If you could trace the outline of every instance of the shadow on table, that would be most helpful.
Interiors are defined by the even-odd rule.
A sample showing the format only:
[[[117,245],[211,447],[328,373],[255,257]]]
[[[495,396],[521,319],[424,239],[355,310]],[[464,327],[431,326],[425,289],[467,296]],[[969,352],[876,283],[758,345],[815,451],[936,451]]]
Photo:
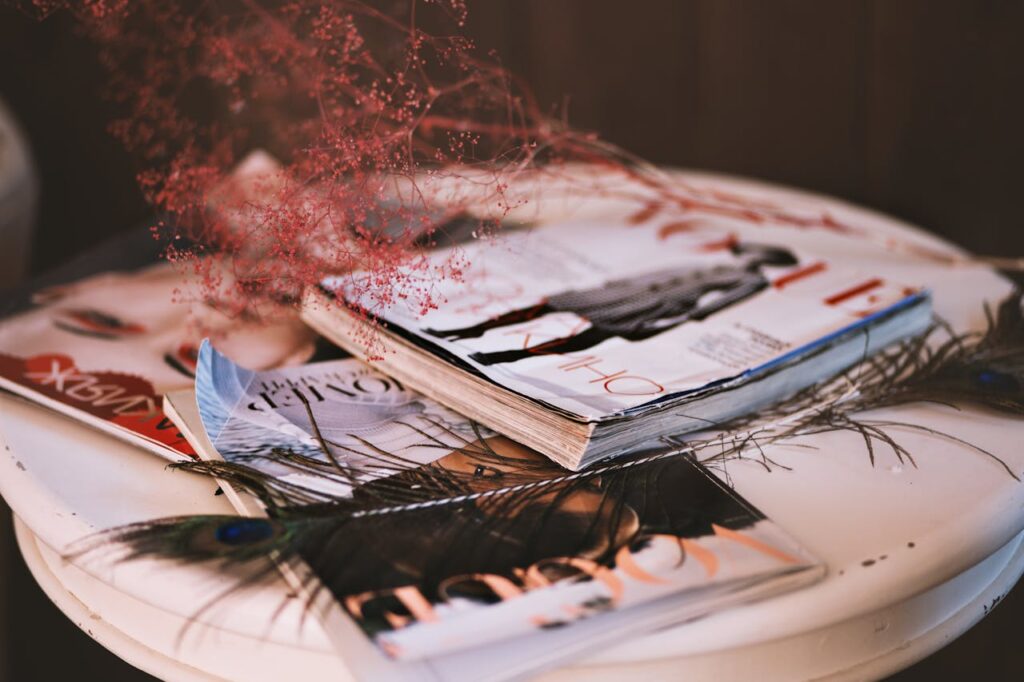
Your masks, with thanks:
[[[63,615],[41,590],[23,562],[14,537],[11,514],[6,505],[0,503],[0,628],[0,682],[51,682],[57,680],[81,680],[85,682],[141,682],[155,679],[124,662],[98,644]]]
[[[0,655],[0,682],[44,682],[73,679],[109,682],[142,682],[155,679],[124,662],[98,644],[80,630],[53,605],[37,585],[22,560],[14,539],[10,511],[0,503]],[[889,678],[889,682],[928,682],[982,678],[991,681],[1020,679],[1020,672],[1024,667],[1024,650],[1019,646],[1020,628],[1024,621],[1024,590],[1015,590],[986,618],[970,631],[949,646],[907,670]]]

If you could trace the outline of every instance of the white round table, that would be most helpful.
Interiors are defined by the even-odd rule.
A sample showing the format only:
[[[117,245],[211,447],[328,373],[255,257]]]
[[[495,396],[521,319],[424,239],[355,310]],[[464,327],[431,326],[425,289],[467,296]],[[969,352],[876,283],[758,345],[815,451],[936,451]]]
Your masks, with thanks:
[[[1024,569],[1024,487],[994,461],[951,440],[908,430],[893,432],[918,461],[916,469],[880,448],[872,467],[859,437],[848,433],[820,434],[800,442],[815,447],[773,446],[771,458],[787,467],[766,471],[759,463],[730,462],[725,476],[736,489],[828,565],[828,577],[811,587],[650,634],[624,633],[621,643],[541,677],[548,680],[653,679],[721,680],[868,679],[886,676],[928,655],[970,628],[1014,585]],[[232,583],[209,567],[176,565],[152,560],[118,563],[95,559],[78,566],[61,561],[60,551],[91,532],[129,522],[188,513],[232,513],[210,480],[166,469],[161,459],[8,395],[0,395],[0,428],[4,450],[0,460],[0,490],[18,517],[17,539],[29,567],[47,594],[75,623],[125,660],[159,677],[176,680],[346,679],[350,676],[316,620],[303,618],[283,583],[274,580],[249,594],[236,595],[201,613],[202,607]],[[877,268],[933,289],[936,311],[961,330],[984,325],[981,301],[997,302],[1011,287],[986,268],[944,266],[895,255]],[[996,413],[931,405],[911,405],[884,411],[888,417],[937,428],[998,454],[1014,472],[1024,472],[1023,423]],[[692,174],[689,181],[769,197],[825,205],[833,215],[878,233],[934,248],[948,248],[937,240],[889,218],[832,200],[744,181]]]

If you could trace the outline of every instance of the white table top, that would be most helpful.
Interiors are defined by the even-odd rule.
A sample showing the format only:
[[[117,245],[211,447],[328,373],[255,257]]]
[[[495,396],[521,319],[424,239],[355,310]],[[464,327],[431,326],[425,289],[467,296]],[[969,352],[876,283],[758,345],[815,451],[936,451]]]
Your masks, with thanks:
[[[544,682],[619,680],[640,675],[644,680],[755,680],[786,682],[799,679],[858,680],[881,678],[920,659],[956,638],[983,617],[1017,581],[1024,570],[1024,532],[986,560],[942,585],[873,613],[791,637],[766,641],[760,644],[685,656],[666,655],[658,659],[614,664],[581,661],[578,665],[542,675]],[[121,592],[61,559],[59,555],[37,539],[19,518],[15,522],[18,543],[27,564],[44,591],[72,621],[110,650],[132,664],[162,678],[187,682],[210,682],[228,679],[256,682],[295,679],[349,679],[333,652],[283,645],[271,640],[244,636],[222,628],[191,625],[185,643],[178,643],[177,636],[188,625],[187,618],[155,607]]]
[[[846,433],[820,434],[800,441],[815,448],[776,446],[771,458],[791,468],[768,471],[753,462],[729,463],[727,476],[736,489],[828,565],[828,577],[812,587],[655,633],[630,638],[581,662],[589,676],[599,668],[644,667],[664,658],[693,660],[842,629],[844,623],[863,622],[943,585],[994,556],[1003,556],[960,591],[959,609],[994,582],[993,575],[1007,572],[1024,522],[1024,488],[995,462],[949,439],[908,431],[898,433],[900,442],[915,455],[919,468],[903,465],[882,449],[873,468],[858,436]],[[0,491],[43,547],[61,549],[90,532],[124,523],[177,514],[232,512],[224,497],[214,497],[212,481],[165,469],[163,461],[107,436],[8,396],[0,396],[0,428],[5,450],[0,460]],[[146,561],[112,566],[96,561],[82,567],[91,580],[163,613],[188,617],[229,582],[207,568],[175,566]],[[997,302],[1010,287],[985,268],[943,266],[896,257],[878,267],[899,270],[902,280],[927,284],[934,293],[936,311],[959,328],[983,326],[982,301]],[[274,585],[202,616],[223,631],[293,649],[329,654],[326,636],[314,621],[300,627],[298,610],[290,607],[267,627],[285,592],[283,584]],[[886,416],[936,428],[995,452],[1016,472],[1024,472],[1024,453],[1017,444],[1024,432],[1023,423],[991,412],[915,404],[885,411]],[[937,246],[939,242],[893,220],[836,202],[828,202],[830,212],[880,233]],[[874,659],[904,643],[897,637],[874,637],[867,648],[842,645]],[[696,182],[714,182],[716,186],[779,195],[779,190],[708,176],[690,176]],[[947,617],[934,610],[913,625],[924,633]],[[837,660],[838,652],[823,645],[817,656]],[[340,668],[333,664],[321,672],[335,676]],[[785,191],[803,201],[825,201]],[[1008,590],[1019,570],[1001,586]]]

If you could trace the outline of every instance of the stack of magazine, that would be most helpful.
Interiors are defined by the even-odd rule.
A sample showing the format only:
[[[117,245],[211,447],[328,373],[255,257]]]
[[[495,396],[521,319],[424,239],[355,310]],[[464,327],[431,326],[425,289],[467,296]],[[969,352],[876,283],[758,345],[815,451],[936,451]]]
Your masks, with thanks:
[[[911,283],[892,282],[824,257],[804,231],[723,226],[681,230],[609,219],[514,226],[491,239],[438,246],[426,256],[442,261],[459,248],[470,265],[462,281],[436,282],[438,306],[425,314],[377,302],[402,298],[366,286],[363,272],[328,279],[306,295],[301,316],[273,329],[243,330],[205,341],[187,336],[182,316],[166,308],[175,280],[167,265],[92,274],[27,293],[0,326],[0,386],[172,459],[199,458],[249,470],[256,485],[224,488],[240,515],[262,517],[294,514],[343,519],[279,568],[296,590],[331,598],[317,612],[352,673],[366,679],[504,679],[525,676],[622,639],[810,584],[826,569],[795,540],[677,445],[680,436],[755,412],[841,371],[886,345],[922,332],[930,322],[930,298]],[[362,362],[370,338],[384,347],[379,360]],[[329,360],[313,356],[316,348],[335,348]]]
[[[381,305],[379,301],[403,301],[402,291],[379,291],[368,272],[328,278],[305,298],[304,318],[315,330],[358,355],[368,334],[385,344],[376,366],[410,386],[573,470],[621,453],[644,441],[711,427],[766,406],[838,372],[883,347],[921,331],[931,323],[930,299],[923,292],[816,254],[814,236],[781,229],[745,230],[726,225],[678,233],[659,223],[629,225],[621,221],[588,220],[553,224],[499,234],[498,238],[459,246],[470,267],[462,280],[431,283],[441,304],[426,314],[401,304]],[[430,255],[438,265],[450,256],[443,248]]]

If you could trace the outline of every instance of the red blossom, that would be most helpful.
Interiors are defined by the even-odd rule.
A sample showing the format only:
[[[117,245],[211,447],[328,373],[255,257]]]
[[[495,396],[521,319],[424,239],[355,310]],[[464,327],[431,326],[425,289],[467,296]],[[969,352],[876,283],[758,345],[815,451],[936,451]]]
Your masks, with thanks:
[[[431,277],[460,277],[461,264],[432,265],[412,243],[444,218],[470,208],[449,197],[439,203],[422,184],[472,175],[474,212],[489,216],[509,209],[501,179],[504,170],[530,167],[543,155],[549,162],[571,148],[577,135],[547,120],[532,99],[494,59],[479,57],[473,42],[457,33],[468,11],[463,0],[408,0],[384,6],[360,0],[278,2],[263,0],[208,0],[204,2],[128,2],[124,0],[34,0],[44,14],[60,6],[73,13],[98,46],[110,76],[110,95],[125,112],[109,129],[141,160],[140,185],[154,206],[172,216],[156,232],[171,243],[168,256],[190,267],[208,282],[207,298],[219,300],[224,308],[241,313],[256,299],[295,300],[303,288],[330,274],[357,270],[371,273],[366,286],[397,291],[417,310],[433,307]],[[264,178],[245,188],[229,175],[239,162],[256,149],[266,149],[280,165],[263,158]],[[443,28],[437,36],[422,29],[424,23]]]
[[[426,259],[420,247],[431,242],[431,232],[449,217],[467,212],[493,219],[515,207],[517,200],[507,196],[509,179],[528,167],[556,173],[559,162],[581,161],[630,175],[648,207],[634,218],[647,219],[666,209],[702,211],[757,221],[806,226],[780,209],[752,204],[739,197],[706,194],[665,180],[625,153],[544,114],[528,90],[491,56],[480,56],[472,41],[458,33],[467,16],[465,0],[396,0],[381,4],[360,0],[217,0],[131,3],[126,0],[30,0],[43,15],[60,7],[74,14],[84,31],[94,39],[109,75],[109,94],[125,114],[109,128],[140,160],[139,184],[157,209],[169,215],[154,232],[170,244],[167,255],[203,281],[203,298],[231,314],[251,314],[264,301],[292,302],[327,275],[359,271],[365,299],[382,306],[400,300],[421,313],[433,308],[436,279],[461,277],[466,265],[458,251],[442,264]],[[438,192],[445,184],[469,187],[469,192]],[[832,220],[829,229],[846,229]]]

